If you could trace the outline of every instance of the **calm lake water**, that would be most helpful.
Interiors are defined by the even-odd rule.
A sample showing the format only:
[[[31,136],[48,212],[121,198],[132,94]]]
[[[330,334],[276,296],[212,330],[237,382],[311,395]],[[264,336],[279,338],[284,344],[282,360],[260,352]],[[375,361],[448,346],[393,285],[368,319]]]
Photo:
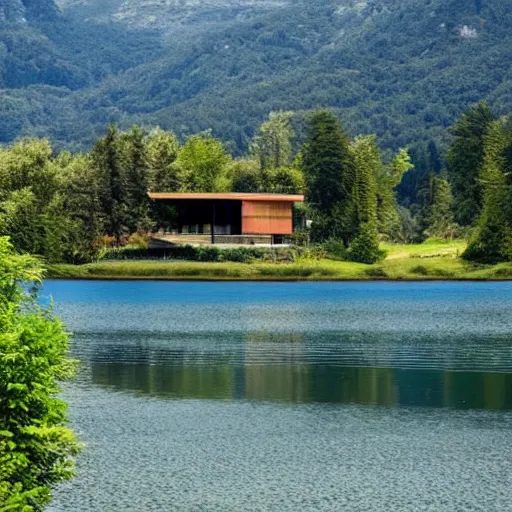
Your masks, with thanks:
[[[78,462],[78,478],[58,488],[50,511],[237,511],[512,511],[512,283],[204,283],[47,281],[42,295],[52,298],[73,334],[73,356],[82,361],[78,378],[65,386],[63,397],[69,402],[72,425],[87,446]]]

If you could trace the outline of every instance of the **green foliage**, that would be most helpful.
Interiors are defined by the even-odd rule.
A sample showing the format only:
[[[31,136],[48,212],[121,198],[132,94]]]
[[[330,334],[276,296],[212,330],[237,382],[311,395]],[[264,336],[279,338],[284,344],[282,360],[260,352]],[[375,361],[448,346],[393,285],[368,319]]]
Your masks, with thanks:
[[[56,397],[59,391],[58,382],[72,375],[73,365],[67,357],[68,337],[61,323],[51,312],[36,305],[35,295],[28,296],[22,285],[32,283],[41,284],[42,270],[37,260],[29,256],[19,256],[14,253],[12,246],[6,237],[0,237],[0,510],[22,510],[27,512],[40,510],[50,501],[52,485],[72,477],[74,469],[72,456],[76,454],[79,447],[72,432],[64,426],[66,418],[66,405]]]
[[[121,136],[121,143],[123,147],[123,152],[126,156],[126,168],[125,172],[126,178],[126,206],[127,220],[126,225],[129,233],[148,230],[151,226],[151,222],[149,218],[149,199],[147,194],[150,171],[146,148],[145,134],[143,130],[135,125],[129,132]]]
[[[105,137],[97,141],[91,153],[92,158],[98,174],[100,182],[100,198],[102,211],[105,213],[105,222],[106,232],[119,240],[126,230],[127,219],[126,204],[127,195],[126,188],[126,177],[123,172],[124,160],[118,130],[111,124]]]
[[[146,260],[150,259],[159,260],[179,260],[209,262],[220,262],[224,261],[246,263],[253,261],[293,261],[304,253],[303,248],[273,247],[269,248],[265,247],[253,247],[249,246],[243,247],[227,248],[220,246],[204,246],[179,245],[164,249],[150,249],[126,247],[114,248],[106,251],[102,258],[108,260]]]
[[[174,133],[165,131],[158,128],[149,134],[146,141],[146,157],[151,171],[148,177],[150,190],[165,192],[165,191],[174,192],[179,191],[181,186],[180,177],[173,165],[178,155],[179,147],[179,143]]]
[[[0,189],[0,235],[9,235],[17,250],[42,255],[50,261],[61,261],[70,249],[69,239],[72,229],[69,212],[65,211],[64,197],[61,195],[59,169],[52,160],[52,149],[47,140],[23,140],[11,147],[0,149],[0,181],[2,185]]]
[[[455,218],[457,222],[464,226],[472,225],[479,214],[482,204],[482,192],[479,177],[484,160],[484,142],[490,125],[495,116],[486,103],[479,103],[463,114],[451,130],[454,140],[447,153],[447,172],[452,188],[455,207]]]
[[[312,115],[308,124],[308,135],[304,147],[302,164],[307,186],[307,199],[313,211],[313,217],[312,237],[313,241],[321,241],[331,238],[342,239],[347,246],[356,231],[354,226],[352,194],[354,185],[356,170],[354,158],[349,145],[349,140],[335,116],[329,112],[321,111]]]
[[[444,176],[436,176],[432,178],[431,191],[431,204],[428,219],[428,227],[426,231],[426,235],[431,238],[446,239],[454,238],[457,232],[457,227],[454,223],[454,216],[452,210],[453,199],[450,185]]]
[[[231,158],[227,153],[221,141],[212,137],[208,134],[198,134],[190,137],[179,151],[177,159],[173,165],[182,178],[182,189],[187,191],[202,192],[216,192],[221,191],[229,186],[226,177],[226,170]]]
[[[227,172],[227,173],[231,182],[231,188],[233,192],[250,193],[260,192],[262,187],[261,178],[261,172],[259,164],[256,160],[248,159],[240,159],[233,161]]]
[[[336,239],[330,238],[324,242],[318,247],[313,248],[314,251],[321,254],[330,259],[338,260],[343,261],[347,259],[347,249],[342,241]]]
[[[375,136],[358,136],[353,141],[351,147],[355,162],[356,174],[352,202],[353,200],[358,224],[368,223],[377,228],[377,178],[380,174],[383,166],[381,160],[380,153]]]
[[[365,222],[360,225],[358,233],[356,237],[351,244],[348,253],[348,258],[349,260],[361,263],[372,264],[384,258],[386,254],[379,249],[379,239],[376,227],[373,223]]]
[[[512,130],[501,121],[494,121],[488,128],[484,143],[485,152],[484,161],[480,175],[480,181],[483,191],[483,203],[481,213],[474,231],[463,257],[469,260],[489,261],[493,262],[512,259],[512,219],[509,213],[511,196],[508,157],[511,153],[512,147]]]
[[[396,195],[395,191],[405,174],[413,168],[408,152],[404,149],[400,149],[389,165],[376,164],[377,202],[378,230],[392,240],[400,239],[401,235],[401,229],[400,216],[397,207]]]
[[[291,126],[292,112],[271,112],[269,116],[269,120],[263,123],[259,128],[251,144],[251,153],[259,162],[260,168],[263,172],[269,169],[276,169],[281,167],[285,167],[289,164],[292,153],[292,144],[291,140],[294,134],[293,129]]]
[[[45,9],[53,16],[28,18],[28,22],[3,26],[0,41],[6,46],[0,57],[2,87],[9,89],[0,96],[0,140],[9,142],[21,135],[40,134],[51,136],[58,146],[86,150],[107,123],[118,123],[125,130],[135,123],[172,129],[181,137],[210,128],[217,137],[235,142],[237,156],[245,151],[254,131],[271,110],[281,109],[304,112],[321,107],[334,109],[352,133],[377,133],[383,149],[395,149],[434,139],[443,148],[447,142],[446,129],[469,105],[486,98],[500,114],[511,110],[509,66],[511,0],[485,1],[478,10],[473,3],[453,0],[422,2],[415,0],[378,0],[364,3],[348,0],[277,2],[261,0],[254,2],[184,2],[130,2],[81,2],[56,17],[54,8]],[[460,29],[465,25],[476,29],[476,38],[463,38]]]

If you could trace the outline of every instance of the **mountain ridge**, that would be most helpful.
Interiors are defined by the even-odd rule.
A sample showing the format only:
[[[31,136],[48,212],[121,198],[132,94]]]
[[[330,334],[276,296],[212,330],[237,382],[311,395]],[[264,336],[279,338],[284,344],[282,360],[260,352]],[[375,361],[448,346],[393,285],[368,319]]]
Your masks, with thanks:
[[[126,64],[116,67],[100,47],[95,50],[93,64],[83,65],[69,57],[80,73],[90,69],[105,68],[105,73],[78,81],[75,85],[40,82],[14,88],[4,86],[4,100],[0,100],[0,110],[12,113],[0,123],[0,141],[7,142],[17,135],[49,135],[62,145],[78,148],[91,142],[111,121],[125,128],[133,123],[174,129],[181,136],[210,127],[223,140],[234,140],[237,148],[245,148],[255,126],[272,110],[282,109],[303,112],[324,106],[337,111],[352,132],[377,132],[384,147],[395,147],[426,139],[446,140],[446,129],[467,106],[486,98],[500,113],[508,113],[512,106],[509,93],[512,82],[508,49],[512,43],[508,28],[512,25],[512,0],[464,2],[460,0],[401,1],[395,0],[335,0],[284,2],[186,1],[180,10],[175,1],[121,0],[107,13],[97,0],[74,2],[60,0],[61,24],[73,24],[86,31],[110,30],[114,35],[109,44],[126,59]],[[11,122],[18,105],[23,115],[17,129],[4,130]],[[134,38],[129,60],[121,35]],[[161,20],[153,23],[148,15],[163,4]],[[87,62],[87,47],[81,53]],[[67,41],[62,36],[59,48]]]

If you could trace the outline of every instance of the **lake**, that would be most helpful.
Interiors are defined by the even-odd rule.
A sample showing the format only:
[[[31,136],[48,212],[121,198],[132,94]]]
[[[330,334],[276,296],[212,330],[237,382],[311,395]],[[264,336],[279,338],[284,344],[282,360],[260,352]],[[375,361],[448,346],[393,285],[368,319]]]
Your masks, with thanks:
[[[64,387],[71,423],[86,447],[78,462],[78,477],[58,488],[49,511],[348,511],[512,511],[512,283],[249,283],[48,281],[43,288],[43,301],[55,300],[55,309],[73,333],[72,355],[82,362],[76,379]]]

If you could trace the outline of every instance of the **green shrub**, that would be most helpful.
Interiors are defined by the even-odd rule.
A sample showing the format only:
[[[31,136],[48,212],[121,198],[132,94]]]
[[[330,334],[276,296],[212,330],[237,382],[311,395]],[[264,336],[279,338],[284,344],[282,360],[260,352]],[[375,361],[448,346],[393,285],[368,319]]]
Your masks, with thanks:
[[[221,251],[217,247],[213,246],[206,246],[204,247],[198,247],[196,255],[197,261],[212,262],[220,261]]]
[[[385,279],[389,277],[385,270],[381,267],[373,267],[371,268],[365,269],[364,274],[365,272],[365,275],[371,278],[380,279]]]
[[[297,256],[302,256],[306,254],[306,249],[302,248],[280,247],[261,247],[245,246],[232,248],[219,246],[202,246],[178,245],[173,247],[154,249],[140,249],[129,247],[119,247],[106,249],[102,259],[107,260],[166,260],[170,259],[177,260],[211,262],[227,261],[245,263],[253,261],[294,262]]]
[[[66,404],[56,398],[59,391],[58,381],[71,376],[73,368],[72,362],[67,358],[68,337],[61,322],[49,311],[37,306],[35,292],[28,298],[22,284],[29,282],[41,283],[42,271],[37,260],[28,256],[17,256],[7,238],[1,237],[0,242],[0,511],[40,511],[50,501],[52,485],[72,477],[74,468],[72,456],[76,454],[79,448],[72,431],[65,427],[66,417]]]
[[[347,250],[343,242],[339,240],[331,238],[326,241],[320,246],[323,250],[327,258],[335,260],[339,260],[343,261],[347,259],[348,255]]]
[[[411,273],[423,276],[428,276],[429,274],[429,269],[423,265],[418,265],[410,269],[410,271]]]
[[[377,230],[368,223],[363,224],[361,224],[358,236],[354,239],[350,246],[348,253],[348,258],[352,261],[361,263],[372,264],[385,258],[386,252],[379,249],[379,243]]]

